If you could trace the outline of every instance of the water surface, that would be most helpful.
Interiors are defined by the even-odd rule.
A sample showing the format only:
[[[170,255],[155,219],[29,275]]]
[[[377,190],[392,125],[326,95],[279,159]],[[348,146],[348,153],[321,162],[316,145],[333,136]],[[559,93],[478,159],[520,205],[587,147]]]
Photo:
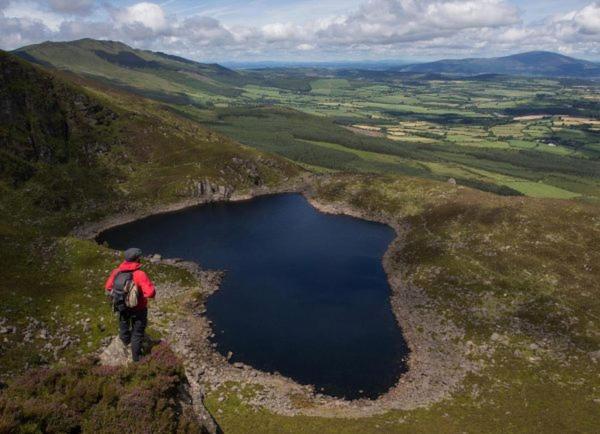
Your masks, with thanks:
[[[406,367],[402,360],[408,350],[392,312],[389,300],[390,289],[380,260],[395,234],[390,227],[345,216],[326,215],[315,210],[300,194],[287,194],[259,198],[244,202],[208,204],[173,213],[154,216],[112,229],[102,234],[98,240],[120,250],[133,246],[141,248],[146,254],[153,253],[195,261],[207,268],[227,270],[221,289],[207,301],[207,315],[213,322],[217,350],[224,354],[233,351],[232,362],[240,361],[267,372],[278,372],[303,384],[312,384],[323,393],[350,399],[361,397],[375,398],[393,386]]]

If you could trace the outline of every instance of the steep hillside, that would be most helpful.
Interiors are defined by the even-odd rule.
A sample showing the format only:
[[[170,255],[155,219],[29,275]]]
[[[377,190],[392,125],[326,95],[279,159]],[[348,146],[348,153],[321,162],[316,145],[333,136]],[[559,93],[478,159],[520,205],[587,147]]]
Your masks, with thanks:
[[[550,52],[534,51],[509,56],[492,58],[477,58],[450,60],[443,60],[427,63],[412,65],[398,69],[402,71],[429,73],[441,73],[471,75],[484,74],[495,74],[560,77],[576,77],[589,78],[600,77],[600,65],[596,63],[578,59]]]
[[[79,74],[108,82],[115,86],[166,102],[174,102],[186,104],[201,104],[201,97],[207,95],[237,96],[242,92],[236,87],[246,83],[246,79],[239,74],[233,71],[216,64],[203,64],[168,54],[135,49],[120,42],[84,39],[70,42],[50,42],[24,47],[13,52],[24,59],[43,65],[72,71]]]
[[[61,221],[66,213],[102,212],[103,207],[110,206],[112,212],[120,207],[135,208],[157,199],[167,203],[203,193],[200,189],[210,185],[224,193],[279,181],[298,172],[294,167],[280,159],[266,156],[199,127],[150,101],[80,80],[80,84],[88,86],[87,90],[64,81],[6,53],[0,53],[0,91],[3,107],[0,117],[0,141],[3,145],[0,162],[0,175],[4,188],[28,199],[33,214],[61,212]]]

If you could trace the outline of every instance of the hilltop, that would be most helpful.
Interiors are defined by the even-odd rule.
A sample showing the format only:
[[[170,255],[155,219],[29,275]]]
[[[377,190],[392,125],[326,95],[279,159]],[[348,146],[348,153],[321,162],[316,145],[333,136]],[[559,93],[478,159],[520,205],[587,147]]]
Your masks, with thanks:
[[[175,102],[183,104],[196,104],[200,96],[207,94],[229,96],[239,96],[236,86],[244,85],[247,80],[238,73],[217,64],[203,64],[166,53],[135,49],[121,42],[83,39],[69,42],[48,42],[24,47],[14,51],[17,56],[40,65],[69,70],[87,77],[108,83],[113,86],[166,102]]]
[[[473,58],[450,60],[442,60],[426,63],[415,64],[399,68],[400,71],[425,73],[436,73],[470,75],[487,74],[521,75],[528,76],[600,78],[600,64],[574,58],[556,53],[543,51],[533,51],[508,56],[491,58]]]

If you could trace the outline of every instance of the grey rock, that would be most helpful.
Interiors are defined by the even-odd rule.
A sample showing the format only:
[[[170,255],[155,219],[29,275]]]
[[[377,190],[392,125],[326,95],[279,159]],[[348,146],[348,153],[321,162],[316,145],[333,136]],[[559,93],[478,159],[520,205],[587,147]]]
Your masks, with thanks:
[[[117,335],[111,339],[111,341],[109,344],[102,352],[99,357],[100,361],[103,365],[112,366],[119,366],[128,364],[132,361],[131,356],[131,352],[127,345],[126,347]]]

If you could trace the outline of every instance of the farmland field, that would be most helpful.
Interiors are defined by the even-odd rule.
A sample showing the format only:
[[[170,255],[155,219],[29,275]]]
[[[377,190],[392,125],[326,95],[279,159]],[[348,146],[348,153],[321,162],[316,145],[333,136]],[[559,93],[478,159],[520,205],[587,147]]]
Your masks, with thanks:
[[[250,146],[278,154],[317,172],[346,171],[404,174],[445,181],[452,178],[459,184],[501,194],[593,200],[600,198],[600,82],[591,80],[523,77],[490,74],[466,77],[427,73],[316,68],[272,68],[234,71],[215,65],[200,64],[172,56],[133,49],[123,44],[83,40],[65,44],[43,44],[24,48],[26,58],[73,72],[86,79],[154,99],[174,111]]]
[[[600,85],[592,82],[510,77],[505,76],[466,79],[430,78],[423,76],[381,76],[357,71],[352,78],[338,78],[344,71],[300,70],[253,70],[244,74],[264,74],[272,84],[283,74],[305,82],[306,90],[250,84],[241,88],[241,94],[232,99],[220,95],[203,100],[201,106],[177,106],[177,110],[250,146],[277,153],[317,171],[346,170],[382,173],[401,173],[442,180],[452,178],[461,184],[502,194],[563,198],[600,198],[600,110],[591,100],[600,96]]]

